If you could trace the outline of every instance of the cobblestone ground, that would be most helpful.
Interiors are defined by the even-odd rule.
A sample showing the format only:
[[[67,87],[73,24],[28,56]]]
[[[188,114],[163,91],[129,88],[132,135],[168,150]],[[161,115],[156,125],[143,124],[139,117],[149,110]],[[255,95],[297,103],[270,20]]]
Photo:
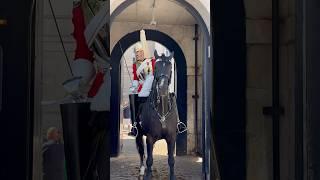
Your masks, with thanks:
[[[139,177],[139,156],[136,149],[135,144],[135,140],[132,138],[124,135],[123,139],[123,144],[122,151],[119,157],[113,158],[111,160],[111,180],[129,180],[144,179],[141,177]],[[181,157],[177,156],[179,157],[175,157],[175,171],[177,180],[201,180],[202,174],[202,165],[201,161],[198,157],[192,156],[185,156]],[[155,146],[154,152],[153,173],[153,180],[168,180],[168,171],[169,167],[167,163],[167,152],[166,145],[165,141],[158,141]]]

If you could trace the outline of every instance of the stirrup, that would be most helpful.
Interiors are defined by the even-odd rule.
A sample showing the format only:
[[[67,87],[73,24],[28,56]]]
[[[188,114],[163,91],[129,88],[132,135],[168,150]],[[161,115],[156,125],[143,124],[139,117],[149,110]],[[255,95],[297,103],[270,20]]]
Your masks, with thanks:
[[[138,129],[136,125],[138,123],[134,122],[130,131],[129,134],[134,132],[135,130],[136,134],[134,135],[131,136],[137,137],[138,135]],[[132,131],[132,129],[133,129],[133,130]]]
[[[188,130],[186,125],[184,124],[186,123],[184,123],[180,121],[180,122],[177,123],[177,126],[178,134],[182,133]],[[179,126],[180,127],[181,125],[183,130],[181,132],[180,130]]]

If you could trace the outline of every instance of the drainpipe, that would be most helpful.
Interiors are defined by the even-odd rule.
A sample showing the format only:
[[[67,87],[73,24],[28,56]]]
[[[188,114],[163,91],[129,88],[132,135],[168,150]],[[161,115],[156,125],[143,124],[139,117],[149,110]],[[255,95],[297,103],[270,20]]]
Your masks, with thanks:
[[[280,178],[280,173],[279,142],[279,123],[280,115],[279,94],[279,1],[277,0],[272,0],[272,108],[273,130],[273,179],[275,180],[279,180]]]
[[[195,93],[192,97],[194,100],[195,107],[194,111],[195,129],[195,143],[196,151],[197,155],[199,153],[198,148],[198,97],[199,99],[198,90],[198,38],[199,40],[198,31],[198,24],[195,24],[195,35],[193,39],[195,42],[195,76],[195,84],[194,89],[195,87]]]

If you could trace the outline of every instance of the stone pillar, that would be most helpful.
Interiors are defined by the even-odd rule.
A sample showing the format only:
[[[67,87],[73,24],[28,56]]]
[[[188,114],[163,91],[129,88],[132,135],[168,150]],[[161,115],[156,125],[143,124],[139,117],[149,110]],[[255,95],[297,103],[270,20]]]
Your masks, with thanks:
[[[272,125],[272,118],[263,115],[263,107],[272,106],[272,24],[272,0],[261,1],[249,0],[245,0],[247,41],[247,110],[246,133],[247,155],[247,180],[268,180],[272,179],[273,169],[273,158]]]
[[[295,156],[295,121],[299,118],[295,116],[295,103],[296,99],[295,94],[295,68],[297,63],[296,52],[296,40],[295,33],[296,25],[295,0],[279,0],[280,6],[280,52],[279,65],[280,103],[280,107],[284,108],[284,114],[280,118],[280,179],[295,179],[295,163],[296,165]]]

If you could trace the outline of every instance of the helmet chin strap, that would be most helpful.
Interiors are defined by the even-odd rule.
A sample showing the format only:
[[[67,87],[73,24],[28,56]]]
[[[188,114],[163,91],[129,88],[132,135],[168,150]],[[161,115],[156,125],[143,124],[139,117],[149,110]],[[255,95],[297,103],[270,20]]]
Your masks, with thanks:
[[[139,61],[137,58],[138,63],[139,62],[143,62],[145,59],[144,57],[143,59],[139,59]]]

